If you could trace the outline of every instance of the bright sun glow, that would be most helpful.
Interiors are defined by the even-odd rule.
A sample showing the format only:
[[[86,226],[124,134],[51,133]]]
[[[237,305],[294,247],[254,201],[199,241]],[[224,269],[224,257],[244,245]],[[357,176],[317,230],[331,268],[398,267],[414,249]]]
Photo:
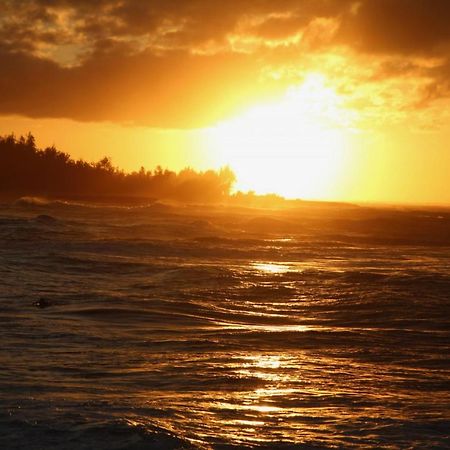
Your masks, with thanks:
[[[276,102],[256,106],[242,115],[208,130],[208,140],[216,153],[219,164],[228,164],[235,172],[238,178],[236,189],[244,191],[252,190],[259,194],[275,193],[292,198],[296,197],[314,199],[334,197],[336,187],[346,165],[346,140],[354,120],[353,113],[343,106],[343,100],[320,74],[310,74],[300,86],[289,89],[284,97]]]

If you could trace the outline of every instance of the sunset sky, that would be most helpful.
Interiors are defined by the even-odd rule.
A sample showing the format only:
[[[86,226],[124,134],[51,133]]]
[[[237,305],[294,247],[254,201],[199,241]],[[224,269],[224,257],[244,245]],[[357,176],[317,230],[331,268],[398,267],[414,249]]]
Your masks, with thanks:
[[[373,202],[450,204],[450,1],[446,0],[193,0],[0,0],[0,134],[33,132],[40,146],[53,145],[77,158],[96,160],[107,154],[115,164],[127,170],[160,165],[176,170],[189,166],[200,169],[230,165],[238,177],[237,188],[300,198]]]

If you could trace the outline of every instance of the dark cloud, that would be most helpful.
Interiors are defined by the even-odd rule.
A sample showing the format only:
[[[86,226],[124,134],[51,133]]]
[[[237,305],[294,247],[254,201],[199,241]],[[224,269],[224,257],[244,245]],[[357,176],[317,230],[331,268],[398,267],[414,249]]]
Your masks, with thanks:
[[[36,117],[67,117],[79,120],[100,120],[127,121],[154,126],[184,127],[199,126],[219,120],[263,95],[279,91],[286,86],[264,80],[261,75],[266,67],[291,63],[286,55],[314,52],[318,48],[342,46],[366,54],[392,56],[393,61],[378,74],[383,77],[418,72],[440,84],[429,91],[429,97],[444,95],[449,75],[447,68],[450,43],[450,0],[240,0],[231,4],[222,0],[32,0],[3,0],[0,4],[0,60],[2,65],[0,75],[0,114],[20,114]],[[304,40],[294,50],[280,51],[230,45],[231,39],[245,38],[283,40],[303,31]],[[442,69],[417,68],[409,59],[419,57],[438,57],[443,58]],[[324,39],[320,28],[311,27],[319,19],[329,20],[336,25],[336,30]]]
[[[0,76],[0,90],[2,97],[0,104],[0,114],[11,114],[18,113],[33,117],[67,117],[85,121],[111,120],[160,127],[197,127],[220,119],[236,112],[244,106],[241,92],[245,92],[245,98],[256,100],[276,89],[268,83],[258,83],[259,66],[253,59],[244,55],[220,54],[211,56],[191,55],[184,52],[172,52],[159,56],[146,52],[131,56],[117,52],[91,58],[82,65],[74,68],[63,68],[54,62],[19,53],[14,54],[0,50],[0,59],[4,62]]]
[[[64,19],[69,22],[65,25],[71,29],[73,41],[81,40],[95,48],[97,42],[109,38],[138,37],[147,38],[153,46],[170,33],[172,46],[189,48],[207,42],[223,42],[226,37],[240,28],[241,22],[257,20],[261,33],[281,35],[296,31],[317,17],[335,17],[347,11],[353,0],[258,0],[240,0],[231,5],[223,0],[112,0],[108,1],[66,0],[4,0],[4,19],[1,25],[5,30],[12,27],[20,29],[37,43],[40,39],[35,33],[43,28],[52,31],[64,32]],[[15,44],[19,47],[23,38],[18,35]],[[254,27],[253,31],[257,32],[259,27]]]
[[[367,0],[354,7],[354,14],[346,14],[343,18],[340,36],[343,43],[364,51],[386,53],[396,53],[412,55],[422,54],[427,55],[431,53],[439,54],[446,50],[450,41],[450,1],[446,0]]]

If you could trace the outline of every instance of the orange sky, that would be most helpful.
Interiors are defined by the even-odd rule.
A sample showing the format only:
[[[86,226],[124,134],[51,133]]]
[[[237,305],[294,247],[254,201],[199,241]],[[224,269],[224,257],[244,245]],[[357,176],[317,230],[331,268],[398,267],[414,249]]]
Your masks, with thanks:
[[[232,4],[216,0],[120,0],[91,2],[87,0],[23,0],[19,9],[15,1],[7,0],[0,3],[0,133],[32,131],[41,146],[53,144],[77,157],[93,160],[109,154],[117,165],[128,170],[159,164],[177,170],[189,165],[200,169],[230,164],[238,176],[237,188],[265,193],[273,191],[289,197],[378,202],[450,204],[448,180],[450,173],[450,51],[450,2],[443,0],[241,0]]]

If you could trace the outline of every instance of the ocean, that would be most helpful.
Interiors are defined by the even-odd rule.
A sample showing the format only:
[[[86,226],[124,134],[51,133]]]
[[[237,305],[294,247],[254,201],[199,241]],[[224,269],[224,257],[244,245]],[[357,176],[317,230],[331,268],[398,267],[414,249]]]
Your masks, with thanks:
[[[450,449],[450,210],[427,208],[389,208],[310,204],[280,211],[220,206],[180,206],[159,204],[129,207],[101,206],[27,198],[0,205],[0,449],[227,449]]]

